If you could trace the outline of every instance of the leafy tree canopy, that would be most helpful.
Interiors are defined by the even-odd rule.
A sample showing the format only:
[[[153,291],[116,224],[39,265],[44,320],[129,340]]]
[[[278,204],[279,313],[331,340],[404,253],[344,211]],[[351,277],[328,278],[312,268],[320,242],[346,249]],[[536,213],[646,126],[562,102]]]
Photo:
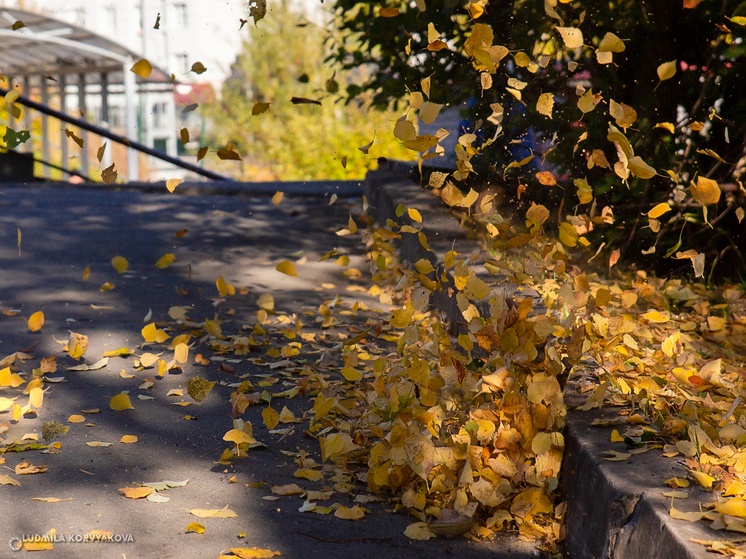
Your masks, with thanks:
[[[710,274],[717,263],[719,273],[733,276],[746,273],[746,262],[740,248],[744,232],[744,189],[740,181],[746,162],[746,109],[744,64],[746,25],[746,2],[729,0],[609,0],[481,1],[439,0],[393,1],[376,4],[346,0],[334,2],[337,30],[329,39],[335,60],[345,68],[376,68],[366,80],[347,88],[348,100],[362,92],[373,93],[372,102],[381,108],[396,100],[401,108],[425,80],[431,103],[453,105],[469,102],[469,117],[477,137],[462,137],[456,185],[465,189],[497,183],[516,207],[526,210],[536,201],[555,209],[552,215],[568,219],[580,236],[622,251],[627,260],[669,271],[691,269],[702,275],[705,260]]]

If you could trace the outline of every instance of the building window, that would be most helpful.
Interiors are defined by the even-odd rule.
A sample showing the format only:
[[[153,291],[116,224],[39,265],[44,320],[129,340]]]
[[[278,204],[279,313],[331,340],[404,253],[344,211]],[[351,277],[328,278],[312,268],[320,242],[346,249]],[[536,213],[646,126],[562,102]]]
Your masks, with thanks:
[[[162,129],[167,127],[167,119],[166,115],[167,107],[166,103],[155,103],[152,108],[153,120],[153,127],[156,129]]]
[[[175,3],[174,6],[174,10],[175,20],[183,27],[188,27],[188,18],[187,3]]]
[[[154,138],[153,143],[153,147],[154,149],[163,153],[167,153],[168,138]]]
[[[185,52],[176,54],[177,66],[177,71],[178,71],[184,74],[188,73],[191,69],[191,68],[188,62],[188,56]]]

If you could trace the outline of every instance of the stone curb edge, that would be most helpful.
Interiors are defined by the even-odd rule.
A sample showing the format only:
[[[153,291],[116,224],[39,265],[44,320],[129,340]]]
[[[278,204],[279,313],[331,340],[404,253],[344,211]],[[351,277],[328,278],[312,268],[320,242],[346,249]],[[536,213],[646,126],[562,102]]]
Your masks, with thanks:
[[[599,446],[608,446],[610,429],[588,428],[592,418],[585,412],[569,410],[565,436],[566,446],[562,469],[562,486],[568,503],[565,545],[572,559],[703,559],[710,556],[703,546],[690,542],[691,538],[704,539],[722,539],[716,532],[699,523],[693,524],[672,519],[660,494],[663,489],[664,469],[652,464],[656,479],[630,477],[622,465],[606,462],[601,458]],[[396,219],[395,209],[400,203],[423,212],[433,206],[431,194],[428,200],[417,196],[422,190],[408,176],[416,167],[398,163],[368,173],[364,182],[364,191],[378,222],[384,223],[389,219],[403,223],[413,224],[406,216]],[[426,255],[415,235],[403,234],[399,247],[400,258],[406,262],[415,262]],[[431,303],[446,320],[455,322],[459,317],[458,308],[447,298],[432,298]],[[460,253],[468,253],[478,247],[477,242],[462,237],[457,240]],[[453,220],[448,232],[458,234],[458,224]]]

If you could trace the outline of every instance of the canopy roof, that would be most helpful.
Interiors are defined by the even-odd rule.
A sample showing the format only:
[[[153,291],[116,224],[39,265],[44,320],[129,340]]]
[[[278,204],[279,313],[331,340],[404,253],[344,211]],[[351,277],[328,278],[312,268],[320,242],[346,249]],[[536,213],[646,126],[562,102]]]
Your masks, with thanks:
[[[0,72],[7,77],[40,76],[68,74],[88,74],[87,82],[98,82],[97,73],[107,72],[109,84],[124,84],[123,65],[139,60],[141,56],[117,43],[83,28],[37,13],[11,8],[0,8]],[[171,83],[171,76],[156,67],[147,79],[137,78],[138,83]],[[18,20],[26,25],[14,31],[12,27]]]

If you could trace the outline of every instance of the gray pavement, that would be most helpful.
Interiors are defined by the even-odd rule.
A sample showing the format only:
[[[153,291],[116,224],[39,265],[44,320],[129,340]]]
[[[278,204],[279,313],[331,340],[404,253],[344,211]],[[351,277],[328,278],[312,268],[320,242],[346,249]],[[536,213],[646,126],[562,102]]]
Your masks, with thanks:
[[[28,380],[43,357],[55,355],[60,367],[51,377],[64,377],[65,382],[45,385],[44,401],[36,417],[27,416],[15,423],[9,411],[0,412],[3,446],[32,433],[41,437],[41,424],[51,420],[71,426],[58,453],[42,454],[38,450],[4,454],[0,472],[18,480],[22,486],[0,485],[0,557],[18,556],[5,547],[10,538],[56,529],[58,536],[79,537],[95,529],[133,536],[127,543],[57,543],[43,557],[106,558],[217,558],[223,549],[254,546],[297,558],[372,557],[531,557],[541,555],[535,547],[510,534],[493,542],[475,542],[464,539],[412,541],[401,534],[416,518],[391,512],[394,502],[364,503],[371,512],[358,522],[298,511],[304,500],[298,495],[271,500],[270,486],[292,483],[317,491],[332,481],[312,482],[295,478],[292,452],[302,449],[321,463],[318,441],[301,434],[308,422],[297,424],[294,434],[284,438],[268,433],[260,415],[264,406],[250,406],[242,417],[254,424],[254,437],[268,446],[228,465],[216,463],[227,444],[221,436],[232,427],[229,397],[238,376],[247,375],[254,384],[271,371],[249,360],[264,355],[266,347],[231,365],[236,373],[226,374],[215,360],[204,366],[194,364],[194,354],[214,355],[207,346],[196,344],[182,373],[159,376],[151,369],[135,371],[133,358],[112,358],[103,370],[76,372],[62,368],[78,364],[60,350],[70,331],[88,335],[91,341],[84,363],[99,361],[104,351],[127,347],[141,351],[143,319],[150,310],[154,321],[167,320],[170,306],[189,307],[189,317],[198,323],[217,314],[224,330],[233,333],[255,322],[256,298],[271,291],[278,312],[302,316],[338,294],[344,299],[365,295],[345,289],[350,284],[364,285],[365,281],[347,278],[332,259],[319,263],[319,258],[333,248],[350,255],[359,267],[362,260],[349,239],[333,233],[346,224],[351,200],[341,198],[330,207],[326,197],[286,198],[277,208],[266,198],[226,195],[193,196],[126,190],[65,187],[49,188],[8,186],[0,188],[0,311],[20,311],[16,316],[0,315],[0,357],[22,350],[34,356],[18,366]],[[171,500],[161,503],[123,498],[117,489],[139,483],[188,480],[188,484],[164,492]],[[219,382],[201,405],[175,406],[186,397],[186,379],[198,375]],[[250,289],[217,305],[216,277],[222,275],[229,284]],[[135,410],[109,410],[109,398],[128,389]],[[236,518],[196,518],[189,510],[227,508],[236,512]],[[324,504],[353,505],[353,496],[368,494],[360,483],[347,495],[338,494]],[[22,461],[49,467],[47,473],[17,476],[13,470]],[[280,260],[307,261],[296,265],[299,277],[293,279],[274,270]],[[312,406],[307,397],[282,400],[299,418]],[[40,332],[30,333],[25,319],[41,309],[47,319]],[[129,259],[129,270],[121,276],[109,262],[117,254]],[[292,368],[279,376],[282,388],[294,386],[299,379]],[[68,417],[96,407],[101,413],[85,415],[85,423],[68,424]],[[176,255],[175,264],[159,270],[154,263],[167,252]],[[5,387],[0,395],[25,404],[29,397]],[[206,527],[204,534],[186,533],[186,526],[195,521]],[[136,444],[120,444],[123,434],[140,437]],[[321,333],[309,315],[305,331]],[[184,397],[166,396],[171,389],[184,389]],[[89,447],[85,442],[112,442],[109,447]],[[106,281],[115,285],[109,292],[98,290]],[[152,389],[138,388],[148,379],[154,379]],[[51,497],[62,499],[59,503],[32,500]],[[17,244],[17,228],[22,232],[20,257]],[[83,270],[89,265],[91,277],[83,282]],[[300,355],[312,362],[318,355]],[[179,239],[177,231],[189,230]]]

